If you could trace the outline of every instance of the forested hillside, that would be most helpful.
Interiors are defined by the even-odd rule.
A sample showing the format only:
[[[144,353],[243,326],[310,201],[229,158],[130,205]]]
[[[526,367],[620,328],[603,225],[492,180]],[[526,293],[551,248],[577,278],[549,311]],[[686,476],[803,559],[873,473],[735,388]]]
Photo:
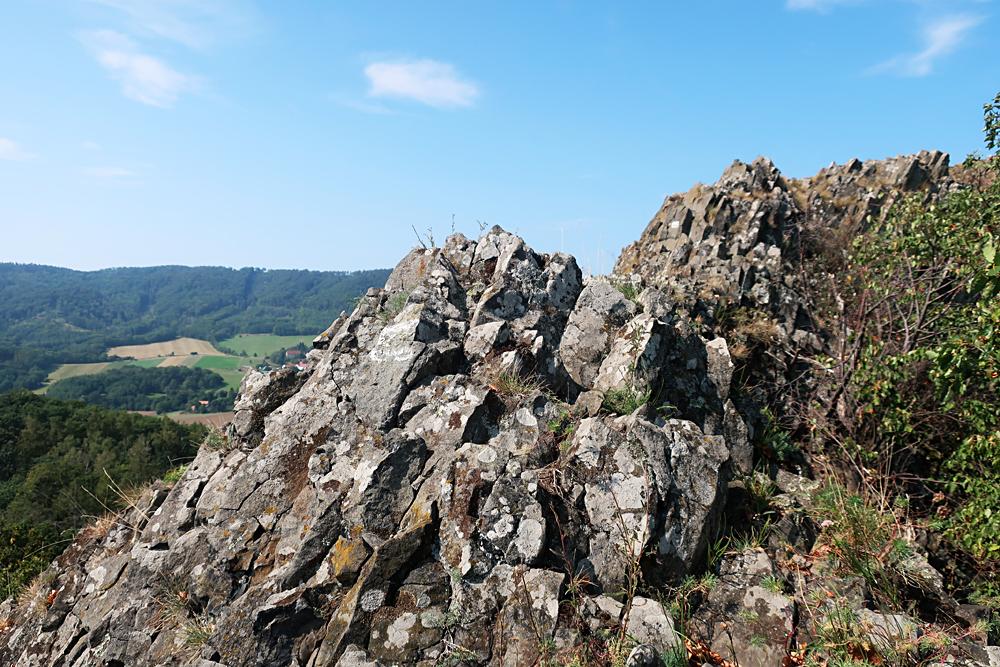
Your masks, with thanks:
[[[203,406],[206,413],[232,410],[235,392],[227,388],[221,376],[207,369],[175,366],[160,368],[126,367],[112,369],[104,373],[68,378],[52,385],[47,393],[50,397],[69,400],[81,400],[92,404],[114,409],[165,412],[186,411],[191,406]]]
[[[24,391],[0,394],[0,597],[15,591],[62,550],[77,528],[110,510],[122,507],[125,501],[113,488],[114,484],[127,494],[134,486],[163,475],[167,471],[190,461],[206,432],[203,426],[178,424],[164,418],[154,418],[38,396]]]
[[[162,267],[112,269],[87,272],[38,265],[0,264],[0,391],[18,387],[37,388],[59,363],[100,361],[109,345],[155,342],[185,335],[214,342],[241,333],[297,334],[323,330],[342,310],[350,309],[352,300],[372,286],[380,286],[388,276],[388,271],[331,272],[166,266]]]

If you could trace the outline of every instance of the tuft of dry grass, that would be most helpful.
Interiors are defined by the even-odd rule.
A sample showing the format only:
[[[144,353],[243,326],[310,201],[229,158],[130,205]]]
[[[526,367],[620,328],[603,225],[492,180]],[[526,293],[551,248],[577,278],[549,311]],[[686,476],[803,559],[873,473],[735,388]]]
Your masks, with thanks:
[[[56,574],[52,569],[47,569],[35,577],[18,595],[16,601],[17,608],[27,616],[31,616],[43,613],[52,604],[51,585],[56,580]]]
[[[536,376],[529,376],[510,369],[496,369],[487,376],[487,385],[504,399],[519,399],[541,390],[544,385],[540,378]]]
[[[120,522],[119,514],[112,512],[106,512],[98,517],[97,517],[83,528],[80,533],[80,537],[86,541],[101,539],[107,536],[113,526]]]

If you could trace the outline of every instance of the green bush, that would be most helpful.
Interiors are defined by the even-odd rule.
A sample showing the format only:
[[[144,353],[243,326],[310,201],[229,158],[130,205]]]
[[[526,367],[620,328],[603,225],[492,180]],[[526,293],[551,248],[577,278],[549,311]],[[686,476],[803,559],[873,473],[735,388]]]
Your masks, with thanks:
[[[937,489],[951,495],[955,512],[943,522],[949,536],[980,558],[1000,558],[1000,350],[1000,176],[990,183],[949,193],[928,206],[924,196],[914,196],[898,204],[884,222],[875,225],[855,243],[850,260],[859,315],[854,334],[862,343],[850,387],[856,413],[853,441],[862,463],[879,463],[890,472],[909,471],[940,482]],[[1000,121],[1000,96],[987,109],[987,141],[994,149]],[[1000,157],[994,155],[987,167],[1000,169]]]

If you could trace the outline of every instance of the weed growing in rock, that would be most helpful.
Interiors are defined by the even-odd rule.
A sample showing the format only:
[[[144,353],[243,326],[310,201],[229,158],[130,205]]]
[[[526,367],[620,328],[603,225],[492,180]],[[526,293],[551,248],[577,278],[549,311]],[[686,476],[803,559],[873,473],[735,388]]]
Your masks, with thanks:
[[[224,451],[228,449],[228,438],[222,429],[215,427],[210,427],[201,445],[213,451]]]
[[[647,404],[651,396],[651,392],[647,391],[640,391],[630,386],[612,389],[606,391],[602,405],[602,409],[610,413],[620,415],[630,415],[641,407]]]
[[[771,500],[776,494],[778,490],[773,481],[763,473],[759,472],[755,472],[745,478],[744,483],[750,503],[748,509],[755,518],[767,514],[771,511]]]
[[[771,592],[778,594],[782,594],[784,591],[784,582],[779,578],[773,575],[769,575],[761,581],[762,588],[763,587]]]
[[[410,295],[409,291],[400,291],[388,297],[378,313],[378,317],[384,322],[392,321],[406,306]]]
[[[564,410],[560,412],[559,416],[549,421],[547,425],[549,432],[556,436],[557,439],[565,439],[571,437],[575,429],[576,424],[572,416],[568,411]]]
[[[718,583],[718,578],[714,573],[709,571],[699,577],[689,576],[685,577],[677,588],[672,591],[671,600],[667,607],[672,618],[677,628],[685,630],[691,615],[691,611],[701,603],[715,587]]]
[[[461,665],[473,665],[479,662],[476,653],[466,648],[445,640],[446,653],[438,659],[436,664],[442,667],[458,667]]]
[[[208,642],[215,631],[215,625],[207,615],[202,614],[186,622],[181,629],[181,635],[185,644],[189,647],[193,649],[199,648]]]
[[[526,376],[513,370],[502,370],[492,375],[488,385],[503,398],[508,399],[522,398],[541,390],[543,386],[542,381],[537,377]]]
[[[164,475],[162,479],[167,485],[174,485],[182,478],[188,467],[187,465],[181,465],[167,471]]]
[[[16,607],[29,616],[43,613],[51,603],[49,599],[51,586],[56,578],[56,574],[53,570],[48,569],[35,576],[30,583],[21,590],[16,597]]]
[[[611,281],[611,285],[617,289],[626,299],[634,303],[638,304],[638,299],[641,292],[639,286],[633,281],[626,279],[615,279]]]
[[[688,653],[684,644],[679,644],[666,651],[661,653],[660,658],[664,667],[688,667],[690,663]]]
[[[799,454],[799,447],[793,440],[790,433],[779,425],[772,411],[765,407],[761,412],[765,423],[757,444],[759,450],[767,457],[780,463],[788,462]]]
[[[773,527],[771,519],[767,517],[761,525],[750,525],[743,530],[726,539],[727,545],[726,553],[738,554],[743,552],[761,548],[765,545]]]
[[[190,598],[182,583],[174,580],[164,580],[154,596],[155,611],[149,625],[157,631],[178,628],[187,620],[190,610]]]

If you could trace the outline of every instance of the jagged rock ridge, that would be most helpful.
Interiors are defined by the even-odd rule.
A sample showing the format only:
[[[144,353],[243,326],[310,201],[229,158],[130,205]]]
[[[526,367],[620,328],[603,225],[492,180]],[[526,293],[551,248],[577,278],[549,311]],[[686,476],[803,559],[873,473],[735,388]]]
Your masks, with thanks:
[[[253,373],[245,379],[225,443],[206,444],[175,486],[154,485],[127,513],[86,529],[43,577],[33,596],[0,606],[0,665],[416,665],[453,664],[530,665],[606,649],[610,638],[628,638],[629,665],[655,664],[681,642],[672,618],[654,594],[703,569],[721,521],[738,516],[747,499],[740,480],[752,475],[749,416],[734,405],[733,366],[726,340],[706,337],[683,311],[697,300],[741,299],[784,315],[785,338],[805,340],[785,256],[808,223],[839,225],[878,213],[887,200],[906,190],[947,188],[947,156],[923,154],[915,158],[831,167],[809,181],[786,181],[767,161],[733,165],[717,185],[669,198],[638,243],[626,249],[617,266],[621,275],[638,273],[646,286],[630,300],[615,279],[585,279],[572,256],[540,254],[497,227],[475,242],[456,234],[441,248],[414,250],[396,267],[383,290],[373,290],[318,339],[306,372]],[[790,648],[816,631],[806,615],[808,591],[832,591],[861,608],[865,582],[802,566],[817,533],[804,511],[810,481],[779,471],[775,504],[787,509],[774,529],[779,544],[724,555],[718,582],[689,621],[703,647],[746,665],[779,665]],[[912,568],[940,591],[939,577],[917,551]],[[794,589],[770,585],[778,575],[796,582]],[[873,610],[872,624],[888,622]]]
[[[645,384],[671,370],[665,346],[679,334],[670,324],[641,312],[606,282],[594,280],[585,287],[575,261],[567,255],[540,255],[497,227],[475,242],[453,235],[442,249],[415,250],[394,270],[384,290],[371,290],[350,317],[342,317],[327,334],[327,349],[312,352],[309,373],[252,374],[244,383],[227,446],[203,449],[172,491],[153,490],[130,521],[82,538],[60,559],[52,603],[24,614],[4,638],[2,652],[23,664],[180,664],[193,657],[225,664],[356,664],[360,657],[378,664],[433,663],[460,650],[479,663],[532,664],[552,639],[573,643],[561,611],[568,574],[587,577],[596,592],[626,588],[633,561],[661,581],[681,576],[702,560],[732,472],[732,452],[748,446],[745,438],[728,444],[721,434],[727,385],[724,341],[700,350],[689,371],[720,414],[701,410],[695,422],[635,415],[584,414],[571,435],[549,425],[573,420],[560,396],[627,386],[638,359]],[[651,602],[645,613],[651,642],[665,648],[677,641],[664,610]],[[565,365],[580,346],[589,346],[585,362]],[[614,600],[597,597],[599,609],[616,609]]]

